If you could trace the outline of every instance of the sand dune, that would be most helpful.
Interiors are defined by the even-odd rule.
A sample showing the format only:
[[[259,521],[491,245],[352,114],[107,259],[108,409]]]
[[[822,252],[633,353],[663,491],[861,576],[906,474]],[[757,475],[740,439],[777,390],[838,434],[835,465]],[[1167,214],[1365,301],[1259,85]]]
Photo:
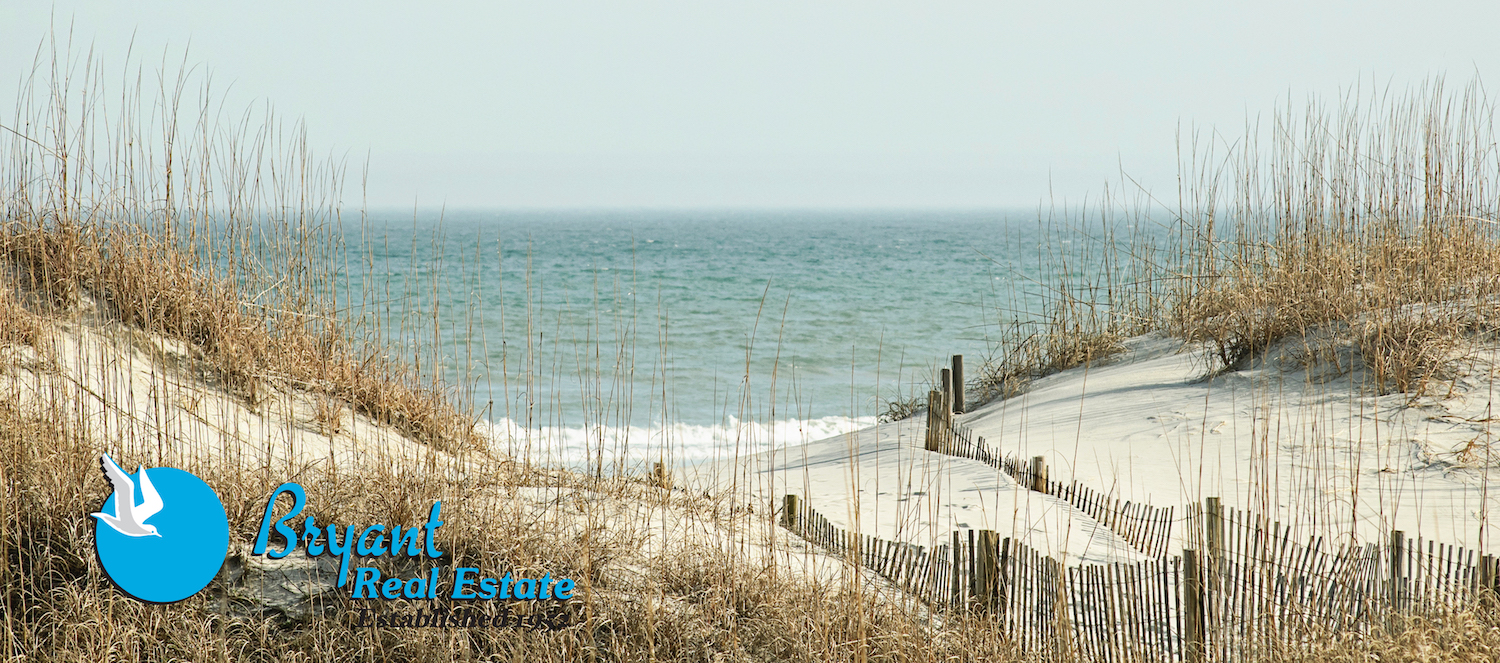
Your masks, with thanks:
[[[1429,386],[1429,396],[1371,393],[1359,364],[1337,354],[1312,362],[1291,342],[1277,346],[1252,368],[1210,377],[1207,350],[1166,336],[1150,335],[1128,340],[1126,352],[1103,363],[1072,369],[1037,381],[1025,394],[956,417],[1001,454],[1046,457],[1053,479],[1076,480],[1111,497],[1177,508],[1171,549],[1180,548],[1184,507],[1209,496],[1220,496],[1225,505],[1252,509],[1293,526],[1298,535],[1373,540],[1392,529],[1455,545],[1492,547],[1496,542],[1493,520],[1500,501],[1487,484],[1495,478],[1488,455],[1499,457],[1489,419],[1493,347],[1471,347],[1459,358],[1460,374]],[[924,415],[758,455],[738,463],[705,464],[690,471],[690,483],[705,490],[737,491],[756,503],[771,503],[788,493],[798,494],[838,526],[930,547],[957,529],[984,528],[1023,538],[1039,550],[1075,561],[1130,561],[1141,554],[1109,530],[1059,499],[1025,490],[1005,474],[982,463],[923,450]]]

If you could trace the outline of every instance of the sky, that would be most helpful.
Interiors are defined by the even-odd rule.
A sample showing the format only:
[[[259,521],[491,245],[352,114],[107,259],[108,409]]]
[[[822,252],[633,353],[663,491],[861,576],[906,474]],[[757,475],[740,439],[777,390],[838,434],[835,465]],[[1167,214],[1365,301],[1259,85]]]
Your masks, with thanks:
[[[1500,2],[876,2],[768,1],[496,2],[157,2],[0,0],[0,108],[14,108],[14,84],[30,71],[38,46],[50,32],[71,33],[75,50],[91,48],[107,65],[131,54],[151,68],[166,54],[204,66],[234,105],[269,100],[281,115],[304,118],[312,144],[370,170],[363,197],[371,207],[432,208],[1016,208],[1087,199],[1127,177],[1157,195],[1176,190],[1178,137],[1191,128],[1237,136],[1252,122],[1314,96],[1331,100],[1353,87],[1403,90],[1440,75],[1452,85],[1500,78]]]

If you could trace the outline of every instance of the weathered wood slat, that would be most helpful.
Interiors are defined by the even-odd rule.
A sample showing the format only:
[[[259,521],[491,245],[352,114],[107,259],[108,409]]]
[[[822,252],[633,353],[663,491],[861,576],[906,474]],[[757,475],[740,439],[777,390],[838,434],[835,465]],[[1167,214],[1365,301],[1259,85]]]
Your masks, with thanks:
[[[1187,541],[1205,542],[1213,553],[1200,554],[1190,547],[1182,555],[1107,565],[1090,564],[1068,567],[1017,540],[989,531],[954,531],[933,548],[845,531],[794,494],[783,496],[778,522],[792,532],[886,579],[892,586],[935,608],[988,611],[1023,650],[1047,657],[1066,655],[1095,660],[1230,660],[1306,644],[1310,635],[1328,629],[1364,631],[1387,624],[1397,613],[1427,614],[1490,599],[1500,575],[1500,565],[1493,556],[1476,557],[1473,550],[1394,532],[1385,545],[1342,545],[1326,552],[1321,536],[1297,540],[1294,528],[1242,509],[1190,505],[1183,530]],[[1049,493],[1114,522],[1124,534],[1150,545],[1159,540],[1159,518],[1172,512],[1098,495],[1079,483],[1047,483]]]

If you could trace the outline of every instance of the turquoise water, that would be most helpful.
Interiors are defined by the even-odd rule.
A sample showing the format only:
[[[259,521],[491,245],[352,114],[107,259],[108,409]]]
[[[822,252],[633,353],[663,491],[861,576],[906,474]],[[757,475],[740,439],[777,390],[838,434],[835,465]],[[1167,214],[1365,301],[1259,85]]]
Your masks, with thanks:
[[[688,460],[822,437],[873,422],[885,399],[922,392],[951,354],[964,354],[971,372],[995,350],[1001,327],[1036,312],[1043,251],[1067,250],[1073,239],[1055,236],[1045,243],[1034,212],[579,212],[451,211],[444,214],[373,213],[365,224],[362,254],[350,259],[353,278],[386,321],[385,337],[443,348],[425,369],[441,364],[445,379],[472,385],[473,408],[515,444],[573,463],[585,457],[608,462],[664,456]]]

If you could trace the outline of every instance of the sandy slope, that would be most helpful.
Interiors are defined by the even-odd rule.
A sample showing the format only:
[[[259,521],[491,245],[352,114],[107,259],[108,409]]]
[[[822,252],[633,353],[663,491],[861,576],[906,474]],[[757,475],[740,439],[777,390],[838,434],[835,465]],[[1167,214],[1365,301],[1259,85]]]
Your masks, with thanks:
[[[1277,346],[1253,368],[1208,378],[1209,358],[1204,349],[1154,334],[1129,340],[1127,352],[1102,365],[1073,369],[1038,381],[1025,395],[982,407],[957,419],[1003,453],[1047,456],[1053,479],[1075,479],[1114,496],[1178,509],[1209,496],[1221,496],[1226,505],[1251,508],[1297,527],[1297,534],[1374,540],[1391,529],[1456,545],[1494,547],[1499,498],[1488,484],[1500,476],[1483,468],[1500,464],[1490,413],[1495,347],[1474,347],[1457,357],[1455,375],[1431,385],[1426,396],[1373,393],[1347,347],[1310,362],[1302,341]],[[1063,502],[1019,489],[1006,475],[977,462],[925,452],[922,448],[922,414],[909,420],[757,456],[741,463],[700,466],[692,475],[697,486],[741,491],[760,504],[798,493],[838,525],[931,546],[955,528],[992,528],[1074,561],[1128,560],[1138,555],[1128,544]],[[1181,521],[1174,527],[1174,547],[1180,547]]]
[[[346,467],[369,462],[424,461],[428,454],[446,455],[406,439],[399,431],[379,424],[341,404],[334,404],[320,418],[317,396],[294,385],[269,379],[258,401],[253,403],[218,386],[214,374],[203,366],[189,345],[118,324],[86,319],[72,322],[55,321],[42,348],[8,347],[0,367],[0,393],[30,406],[67,409],[67,416],[121,458],[148,452],[159,458],[230,460],[253,467],[303,467],[331,463]]]
[[[872,427],[855,433],[757,455],[738,463],[704,464],[688,471],[688,484],[696,489],[739,493],[756,504],[776,504],[787,492],[804,496],[810,505],[839,526],[890,539],[906,541],[929,547],[946,540],[956,528],[995,529],[1007,536],[1022,537],[1048,553],[1089,561],[1138,559],[1139,553],[1116,535],[1059,499],[1025,490],[1007,476],[981,463],[923,451],[924,419],[920,416],[905,421]]]
[[[610,558],[601,573],[609,579],[610,592],[623,596],[656,580],[675,559],[726,560],[827,581],[848,576],[850,569],[838,559],[766,523],[762,515],[636,482],[594,484],[579,477],[545,469],[497,488],[494,473],[509,463],[501,443],[492,441],[492,451],[455,456],[412,439],[342,405],[335,417],[320,416],[316,393],[268,375],[257,402],[223,389],[190,345],[105,320],[84,309],[65,319],[48,319],[45,340],[36,347],[0,343],[0,397],[65,420],[126,466],[163,464],[212,471],[268,472],[275,480],[308,481],[314,473],[360,474],[404,469],[435,474],[472,487],[451,498],[450,507],[466,503],[496,521],[523,522],[559,541],[588,541],[587,551]],[[246,540],[232,543],[240,561],[259,574],[295,574],[300,587],[287,596],[254,599],[290,614],[307,611],[298,601],[334,589],[324,558],[308,559],[299,555],[278,561],[249,556]],[[569,549],[557,557],[579,554]]]

